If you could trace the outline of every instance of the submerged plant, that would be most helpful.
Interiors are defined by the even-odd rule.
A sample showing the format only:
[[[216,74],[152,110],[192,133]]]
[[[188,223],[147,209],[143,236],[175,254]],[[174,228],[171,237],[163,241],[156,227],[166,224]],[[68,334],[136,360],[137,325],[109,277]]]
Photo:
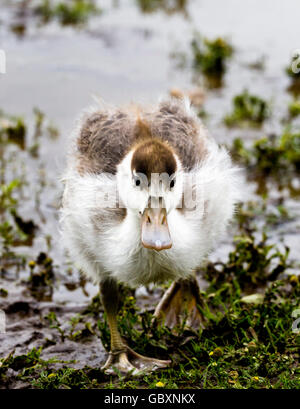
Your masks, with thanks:
[[[165,11],[167,13],[171,14],[177,12],[184,12],[186,8],[187,0],[136,0],[137,3],[141,11],[145,13],[150,13],[161,10]]]
[[[258,126],[262,124],[264,120],[268,118],[270,114],[270,107],[268,103],[264,100],[258,96],[252,95],[246,90],[240,94],[235,96],[233,100],[233,109],[232,113],[225,116],[224,121],[226,125],[230,127],[235,126]]]
[[[43,0],[35,9],[35,13],[40,16],[45,23],[55,18],[57,18],[62,25],[77,25],[85,23],[91,15],[99,14],[100,10],[96,5],[94,0],[80,0],[60,1],[54,5],[48,0]]]
[[[52,299],[54,280],[55,277],[54,272],[53,261],[46,253],[41,252],[36,259],[29,261],[30,275],[28,282],[28,285],[31,295],[40,301],[51,301]]]
[[[300,100],[295,100],[291,102],[288,107],[288,110],[291,117],[294,118],[300,115]]]
[[[300,171],[300,132],[295,132],[287,128],[281,136],[271,135],[264,137],[254,142],[252,146],[246,147],[240,138],[235,139],[231,148],[233,158],[238,162],[244,165],[247,169],[248,178],[257,182],[258,186],[258,193],[266,193],[268,180],[274,181],[280,190],[288,188],[291,194],[295,196],[299,195],[300,191],[294,186],[293,181]]]
[[[17,212],[18,201],[15,196],[15,191],[21,186],[21,182],[18,180],[14,180],[9,183],[0,185],[0,255],[3,257],[9,253],[9,248],[21,245],[32,245],[32,240],[35,232],[36,226],[31,220],[25,222]]]
[[[232,149],[232,152],[235,159],[254,170],[263,174],[266,176],[271,175],[275,175],[284,172],[288,176],[289,172],[300,172],[300,132],[294,132],[288,129],[278,138],[274,135],[270,135],[269,137],[264,137],[254,142],[252,147],[247,149],[241,139],[235,139]]]
[[[1,110],[0,113],[0,143],[14,143],[18,145],[24,150],[25,145],[26,129],[26,125],[21,117],[9,116],[5,115]]]
[[[55,14],[58,18],[61,24],[66,25],[73,25],[85,23],[91,15],[99,13],[99,11],[95,4],[93,0],[73,0],[71,4],[68,4],[64,2],[59,2],[54,11]]]
[[[291,164],[291,165],[295,171],[300,172],[300,132],[293,132],[289,130],[286,130],[283,134],[280,140],[280,147],[283,152],[284,160],[285,160],[287,164]]]
[[[37,228],[36,223],[32,220],[23,218],[21,209],[22,201],[30,183],[27,177],[26,168],[24,165],[24,158],[28,159],[28,153],[34,156],[38,156],[38,149],[40,141],[40,137],[45,134],[49,134],[51,138],[54,133],[54,128],[49,129],[44,126],[45,115],[40,111],[35,108],[35,126],[33,130],[33,135],[29,140],[34,140],[34,145],[28,148],[27,132],[27,128],[23,120],[19,117],[5,115],[1,110],[0,115],[0,154],[1,158],[0,175],[0,252],[1,258],[0,266],[2,272],[6,272],[12,265],[16,267],[23,264],[25,260],[25,256],[17,251],[17,246],[32,246]],[[20,149],[25,150],[26,147],[26,152],[21,152]],[[31,186],[32,192],[36,188]]]
[[[59,132],[46,117],[46,116],[39,108],[34,108],[33,110],[35,122],[34,131],[32,137],[32,145],[28,149],[30,155],[36,158],[39,156],[39,150],[41,142],[41,136],[48,136],[53,139],[57,138]]]
[[[209,79],[211,79],[210,83],[213,84],[213,78],[220,78],[221,79],[226,70],[226,63],[228,59],[232,56],[233,50],[232,46],[226,41],[223,38],[219,37],[213,40],[206,39],[202,40],[199,36],[195,36],[191,43],[193,58],[193,64],[194,70],[203,73]]]
[[[236,219],[240,230],[244,232],[255,231],[255,222],[260,221],[264,221],[264,230],[272,228],[285,222],[290,221],[295,219],[295,215],[289,213],[288,209],[284,206],[284,202],[282,198],[271,201],[269,200],[251,201],[241,204],[236,215]]]
[[[36,227],[32,220],[24,221],[17,211],[18,202],[15,196],[15,191],[22,186],[20,180],[14,180],[9,183],[0,185],[0,237],[2,240],[3,247],[7,249],[11,246],[28,245],[32,245],[32,241],[36,228]]]
[[[54,15],[54,10],[53,8],[50,0],[41,0],[34,10],[37,15],[41,17],[42,21],[45,23],[49,22],[53,17]]]

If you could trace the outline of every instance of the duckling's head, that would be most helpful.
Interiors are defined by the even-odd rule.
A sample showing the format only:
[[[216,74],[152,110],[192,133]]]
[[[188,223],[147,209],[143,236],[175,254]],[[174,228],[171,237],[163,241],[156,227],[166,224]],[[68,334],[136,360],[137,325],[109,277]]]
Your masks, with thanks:
[[[153,249],[158,251],[168,249],[172,246],[172,239],[169,232],[168,223],[168,215],[175,209],[181,206],[182,198],[182,166],[180,161],[173,148],[164,141],[148,133],[144,131],[140,133],[143,135],[128,153],[118,167],[117,172],[118,189],[120,198],[126,207],[128,212],[136,216],[139,220],[141,228],[141,241],[143,246],[149,249]]]

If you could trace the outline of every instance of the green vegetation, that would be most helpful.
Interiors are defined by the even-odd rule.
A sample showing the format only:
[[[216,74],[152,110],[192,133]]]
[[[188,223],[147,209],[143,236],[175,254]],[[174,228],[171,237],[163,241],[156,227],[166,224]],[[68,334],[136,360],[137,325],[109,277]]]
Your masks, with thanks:
[[[2,384],[8,383],[7,372],[10,367],[15,370],[17,380],[30,382],[32,387],[48,389],[64,388],[69,389],[106,387],[133,388],[154,387],[179,388],[300,388],[299,350],[300,335],[292,331],[293,318],[291,313],[299,307],[300,281],[297,276],[286,274],[288,269],[287,259],[288,249],[282,253],[274,246],[268,244],[265,236],[257,241],[251,233],[237,238],[235,246],[226,263],[209,263],[202,273],[210,282],[208,289],[200,294],[204,303],[199,307],[206,323],[205,328],[195,332],[182,327],[173,332],[169,329],[152,322],[152,311],[141,312],[130,294],[126,296],[119,320],[120,331],[125,340],[140,353],[163,358],[171,357],[174,363],[171,368],[129,379],[121,377],[113,378],[106,375],[98,368],[85,367],[81,369],[73,369],[71,363],[62,363],[53,371],[53,361],[46,361],[40,358],[42,350],[32,350],[26,355],[11,355],[1,360],[0,377]],[[105,317],[100,320],[91,312],[74,316],[67,331],[63,327],[53,311],[45,318],[49,326],[58,330],[62,343],[68,338],[80,342],[85,342],[85,336],[100,336],[104,346],[108,349],[110,335]],[[83,325],[81,330],[77,330],[77,325]]]
[[[224,121],[226,125],[230,127],[237,126],[259,126],[269,117],[270,113],[270,108],[268,103],[261,98],[257,96],[249,94],[247,90],[240,94],[235,96],[233,100],[233,110],[231,114],[225,116]]]
[[[235,139],[231,148],[233,158],[247,168],[247,174],[249,179],[257,182],[258,186],[258,193],[263,194],[267,193],[267,184],[269,180],[276,184],[279,190],[288,188],[292,196],[298,196],[300,192],[298,188],[293,186],[294,177],[298,177],[300,170],[300,132],[294,132],[290,129],[286,129],[280,137],[273,135],[256,140],[251,147],[247,148],[239,137]]]
[[[24,190],[28,189],[29,184],[26,169],[24,166],[24,158],[28,159],[30,157],[39,158],[39,147],[43,136],[47,136],[53,138],[57,136],[57,131],[49,121],[47,122],[44,114],[39,109],[34,109],[34,124],[33,131],[30,136],[27,131],[27,125],[22,118],[5,114],[1,110],[0,115],[0,153],[1,157],[0,178],[0,273],[5,274],[13,267],[17,270],[24,267],[26,261],[23,252],[18,251],[18,247],[22,246],[31,247],[39,226],[32,220],[23,219],[21,207],[24,200]],[[37,210],[40,192],[37,192],[35,197],[36,201]],[[28,147],[28,139],[33,141],[33,145]]]
[[[8,291],[6,289],[2,288],[0,288],[0,297],[5,298],[8,296]]]
[[[279,138],[274,135],[270,135],[269,137],[264,137],[254,142],[252,147],[249,149],[245,148],[243,141],[239,138],[235,139],[231,150],[234,158],[250,168],[266,176],[271,175],[276,175],[283,172],[287,173],[292,172],[292,174],[300,171],[300,132],[293,132],[288,129]]]
[[[282,197],[272,203],[268,200],[252,201],[247,202],[240,205],[238,211],[236,215],[236,219],[239,227],[241,231],[245,232],[254,231],[256,228],[256,222],[263,221],[264,223],[263,231],[267,231],[281,224],[295,219],[294,215],[290,214],[286,207],[284,206]]]
[[[205,76],[208,81],[208,85],[212,87],[221,85],[222,77],[226,70],[226,61],[232,56],[233,50],[232,46],[227,42],[223,38],[219,37],[213,40],[203,39],[197,34],[193,40],[191,44],[193,57],[193,67],[196,72],[200,72],[205,75]]]
[[[64,361],[60,361],[55,359],[45,360],[41,359],[42,348],[32,348],[27,354],[17,355],[15,356],[12,352],[5,358],[1,360],[0,373],[0,385],[4,386],[9,384],[12,380],[17,382],[20,378],[21,379],[26,382],[27,381],[32,380],[32,376],[36,373],[40,373],[40,378],[43,379],[44,369],[48,370],[53,367],[54,364],[61,363],[65,363]],[[7,376],[7,370],[12,369],[18,373],[16,376],[14,375],[10,377]],[[33,380],[32,385],[38,387],[39,385],[37,381]],[[59,388],[63,388],[63,384],[61,384]],[[72,373],[72,369],[68,371]],[[51,377],[49,375],[49,380]],[[71,362],[67,362],[70,364]]]
[[[5,115],[0,109],[0,143],[14,143],[18,145],[24,150],[25,144],[26,130],[26,126],[22,118],[13,116]]]
[[[15,266],[24,265],[24,260],[22,256],[17,256],[12,248],[22,242],[27,243],[27,236],[18,227],[13,218],[13,214],[15,214],[16,200],[13,196],[13,192],[19,185],[19,180],[15,180],[8,184],[1,184],[0,187],[0,273],[4,273],[8,267],[12,264]]]
[[[231,283],[235,284],[235,289],[239,294],[244,293],[251,293],[258,288],[262,289],[268,284],[278,279],[278,276],[288,268],[287,260],[289,252],[286,247],[284,254],[272,245],[267,244],[267,237],[264,233],[261,240],[257,242],[251,232],[246,235],[236,238],[236,246],[234,251],[230,252],[227,264],[218,263],[216,267],[212,262],[207,267],[205,278],[216,288],[221,286],[222,284]]]
[[[9,248],[21,245],[31,245],[34,232],[36,226],[30,221],[26,222],[17,214],[17,201],[14,196],[14,191],[21,186],[19,180],[14,180],[8,184],[4,184],[0,185],[0,236],[1,240],[0,255],[3,257],[10,254]]]
[[[34,144],[27,149],[26,136],[27,138],[27,126],[22,118],[13,116],[6,115],[0,110],[0,152],[1,156],[0,181],[0,253],[2,257],[1,265],[5,265],[5,259],[9,259],[12,257],[17,257],[12,249],[18,246],[31,246],[34,238],[37,227],[32,220],[25,220],[21,217],[19,207],[19,199],[23,194],[23,189],[27,182],[24,174],[24,179],[16,178],[7,170],[12,161],[16,161],[20,150],[27,150],[31,156],[38,157],[38,152],[40,139],[43,134],[47,134],[51,137],[56,136],[57,130],[50,124],[44,127],[45,116],[40,110],[34,109],[35,125],[32,137]],[[20,161],[19,166],[22,166]]]
[[[13,116],[5,114],[4,112],[0,110],[0,144],[3,148],[7,144],[17,144],[23,151],[26,147],[27,126],[22,118],[18,116]],[[58,131],[51,122],[47,121],[44,113],[37,108],[34,108],[33,111],[34,115],[35,125],[33,136],[33,145],[30,147],[28,149],[32,156],[38,157],[39,141],[40,137],[44,134],[54,139],[58,136]]]
[[[99,382],[103,381],[104,377],[102,373],[99,369],[86,368],[82,370],[78,370],[71,368],[64,367],[54,372],[49,372],[49,370],[45,370],[41,372],[39,377],[33,380],[33,387],[41,389],[84,389],[95,388],[99,387]]]
[[[49,301],[52,299],[54,279],[54,272],[53,261],[46,253],[41,252],[38,256],[35,261],[33,260],[29,261],[30,275],[29,280],[27,284],[30,291],[31,295],[39,301]]]
[[[45,23],[49,22],[53,17],[54,15],[54,10],[50,0],[41,0],[39,4],[36,7],[34,11],[40,18],[41,16],[42,21]]]
[[[54,3],[49,0],[42,0],[40,4],[35,8],[35,13],[42,18],[42,22],[46,23],[55,18],[63,25],[77,25],[86,23],[90,16],[101,13],[95,4],[94,0],[72,0],[68,2],[60,1],[56,4],[52,5]]]
[[[137,4],[142,12],[147,13],[151,13],[157,11],[162,10],[167,13],[170,14],[177,12],[184,12],[186,8],[187,0],[136,0]]]
[[[300,100],[294,100],[289,104],[288,108],[290,116],[290,117],[294,118],[300,115]]]
[[[47,136],[52,139],[56,139],[59,133],[56,127],[50,122],[46,118],[45,114],[37,108],[34,108],[33,110],[35,122],[35,126],[33,135],[32,139],[33,143],[28,149],[29,152],[32,157],[38,158],[39,154],[39,150],[42,136]]]
[[[96,323],[92,323],[91,321],[87,321],[88,318],[86,314],[82,313],[83,314],[78,314],[72,317],[69,322],[69,326],[68,330],[62,329],[62,325],[60,321],[56,316],[55,312],[51,311],[43,318],[49,322],[50,328],[55,328],[58,332],[62,343],[67,339],[75,341],[84,341],[90,336],[95,334],[96,328]]]

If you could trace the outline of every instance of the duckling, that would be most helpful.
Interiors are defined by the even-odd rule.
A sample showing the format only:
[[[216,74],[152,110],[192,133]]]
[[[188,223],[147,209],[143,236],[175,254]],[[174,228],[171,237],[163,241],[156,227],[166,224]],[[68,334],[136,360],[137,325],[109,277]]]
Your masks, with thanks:
[[[95,282],[100,284],[100,295],[107,317],[111,335],[111,350],[103,369],[112,374],[115,368],[122,373],[138,373],[168,366],[172,361],[145,357],[130,349],[121,337],[117,325],[119,297],[119,282],[134,288],[151,283],[161,283],[171,279],[173,283],[159,303],[154,313],[155,319],[164,321],[166,325],[174,326],[185,312],[190,325],[196,327],[203,323],[197,305],[201,302],[195,273],[207,255],[216,245],[233,215],[236,204],[240,197],[241,185],[239,169],[232,165],[228,152],[209,136],[201,121],[193,111],[188,100],[169,99],[152,108],[131,108],[97,107],[83,114],[74,132],[71,154],[64,180],[65,184],[61,217],[64,242],[77,266]]]

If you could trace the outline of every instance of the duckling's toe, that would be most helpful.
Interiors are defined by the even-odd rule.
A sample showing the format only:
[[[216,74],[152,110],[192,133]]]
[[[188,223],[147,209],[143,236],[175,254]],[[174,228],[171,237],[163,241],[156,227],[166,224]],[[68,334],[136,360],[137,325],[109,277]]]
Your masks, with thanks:
[[[176,281],[170,286],[157,306],[154,314],[154,318],[165,325],[170,328],[182,327],[183,323],[187,328],[191,328],[197,331],[200,327],[204,327],[205,320],[199,308],[203,303],[201,299],[200,290],[196,277],[189,279]]]
[[[151,372],[155,370],[167,367],[171,365],[171,360],[160,360],[152,358],[146,357],[137,353],[127,346],[125,350],[114,352],[110,352],[108,359],[104,366],[101,368],[106,374],[111,375],[117,375],[119,374],[136,376]]]

